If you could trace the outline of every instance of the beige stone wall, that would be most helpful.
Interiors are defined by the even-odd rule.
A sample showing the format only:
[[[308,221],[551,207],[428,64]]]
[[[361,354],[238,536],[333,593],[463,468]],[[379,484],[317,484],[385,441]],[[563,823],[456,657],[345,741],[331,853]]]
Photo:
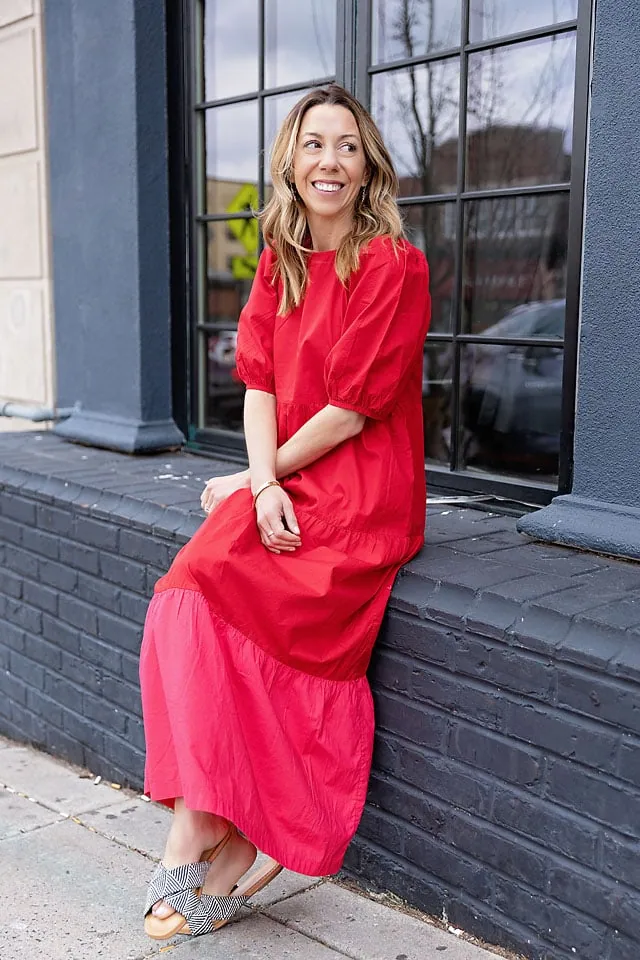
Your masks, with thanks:
[[[0,401],[12,401],[34,405],[51,405],[54,401],[52,307],[48,220],[42,24],[42,0],[0,0]],[[30,421],[0,417],[0,430],[31,428]]]

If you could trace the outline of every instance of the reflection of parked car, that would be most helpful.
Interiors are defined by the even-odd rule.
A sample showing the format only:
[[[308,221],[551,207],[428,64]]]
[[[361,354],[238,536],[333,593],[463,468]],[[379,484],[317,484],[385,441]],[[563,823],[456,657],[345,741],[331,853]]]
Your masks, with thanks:
[[[208,361],[208,403],[212,405],[212,417],[219,425],[229,429],[236,430],[241,428],[243,406],[244,388],[237,376],[235,365],[235,357],[237,341],[237,329],[221,328],[208,335],[207,357]]]
[[[463,414],[466,430],[471,432],[477,445],[475,456],[470,452],[469,460],[509,462],[510,467],[522,466],[542,472],[556,472],[559,449],[561,413],[563,350],[553,347],[502,345],[473,343],[465,348],[461,372],[463,388]],[[565,300],[554,300],[525,305],[517,308],[483,333],[486,337],[543,338],[562,338],[564,330]]]

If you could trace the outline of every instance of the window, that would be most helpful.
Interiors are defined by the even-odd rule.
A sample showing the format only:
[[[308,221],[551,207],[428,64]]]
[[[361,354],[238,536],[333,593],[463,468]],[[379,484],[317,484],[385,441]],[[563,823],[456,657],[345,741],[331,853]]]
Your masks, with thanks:
[[[424,355],[423,399],[427,466],[439,485],[546,500],[558,489],[569,489],[581,235],[580,231],[585,141],[589,3],[576,0],[354,0],[184,0],[187,95],[185,105],[190,183],[188,218],[189,262],[189,438],[198,448],[242,453],[242,390],[234,366],[237,321],[255,271],[261,241],[253,213],[269,196],[268,151],[286,112],[310,86],[337,78],[370,107],[394,159],[401,186],[400,202],[410,240],[427,253],[432,275],[433,320]]]
[[[565,332],[575,339],[577,297],[569,295],[569,255],[578,256],[580,236],[568,237],[574,135],[584,136],[584,117],[574,118],[578,0],[533,3],[514,0],[373,0],[371,7],[371,46],[367,72],[371,109],[390,149],[401,181],[401,202],[410,238],[428,254],[432,276],[433,320],[425,351],[423,387],[427,462],[440,482],[481,489],[507,489],[510,484],[557,490],[561,453]]]
[[[242,411],[244,390],[234,371],[238,316],[248,297],[261,248],[258,226],[253,214],[269,198],[269,148],[285,115],[310,85],[328,82],[336,78],[336,1],[325,0],[193,0],[185,5],[187,63],[191,78],[190,130],[191,190],[190,230],[192,267],[189,278],[192,288],[190,311],[191,391],[188,436],[200,446],[218,446],[228,451],[242,451]]]

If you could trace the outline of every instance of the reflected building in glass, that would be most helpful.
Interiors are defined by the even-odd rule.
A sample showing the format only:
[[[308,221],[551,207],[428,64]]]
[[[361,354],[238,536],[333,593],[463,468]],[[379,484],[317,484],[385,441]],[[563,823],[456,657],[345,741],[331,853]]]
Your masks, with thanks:
[[[409,237],[428,254],[432,277],[433,321],[425,352],[424,401],[426,458],[453,471],[491,473],[556,483],[560,450],[569,191],[571,178],[576,46],[575,3],[532,10],[530,4],[472,3],[469,10],[430,0],[423,3],[375,4],[371,77],[371,106],[400,174],[401,198]],[[552,357],[532,390],[528,387],[547,358]]]

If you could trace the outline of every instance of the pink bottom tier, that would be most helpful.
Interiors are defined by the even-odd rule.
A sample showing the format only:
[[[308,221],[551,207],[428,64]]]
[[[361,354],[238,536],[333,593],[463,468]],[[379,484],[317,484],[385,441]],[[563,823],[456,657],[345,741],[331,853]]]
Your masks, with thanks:
[[[144,791],[153,799],[172,806],[175,797],[182,796],[189,808],[210,811],[231,820],[259,849],[291,870],[316,877],[338,872],[361,817],[370,772],[374,722],[371,692],[365,677],[350,681],[328,680],[303,673],[277,661],[215,615],[203,595],[193,590],[169,589],[156,593],[149,607],[141,652],[140,671],[147,752]]]

